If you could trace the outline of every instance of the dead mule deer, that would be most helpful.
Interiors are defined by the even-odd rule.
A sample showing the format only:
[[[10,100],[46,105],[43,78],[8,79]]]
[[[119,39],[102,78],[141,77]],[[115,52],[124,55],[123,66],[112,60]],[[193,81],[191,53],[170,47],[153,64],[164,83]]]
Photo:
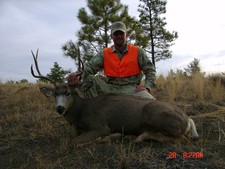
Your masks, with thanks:
[[[48,80],[55,86],[51,88],[44,87],[40,89],[47,97],[54,95],[56,99],[56,109],[59,114],[62,114],[69,123],[74,125],[77,130],[78,134],[75,140],[76,144],[81,144],[90,142],[100,137],[106,136],[112,133],[116,133],[121,132],[122,127],[125,134],[137,135],[136,141],[142,141],[148,139],[156,140],[161,142],[174,141],[182,137],[190,131],[191,135],[195,139],[199,137],[193,120],[185,114],[182,110],[177,107],[161,101],[147,99],[143,99],[132,96],[128,96],[111,94],[98,96],[90,99],[84,99],[79,96],[80,90],[80,85],[85,85],[89,86],[90,82],[78,84],[76,88],[71,89],[65,84],[57,84],[49,78],[42,76],[38,68],[37,59],[38,53],[35,57],[32,51],[36,68],[39,75],[38,76],[34,75],[33,69],[31,66],[31,73],[36,78],[43,78]]]

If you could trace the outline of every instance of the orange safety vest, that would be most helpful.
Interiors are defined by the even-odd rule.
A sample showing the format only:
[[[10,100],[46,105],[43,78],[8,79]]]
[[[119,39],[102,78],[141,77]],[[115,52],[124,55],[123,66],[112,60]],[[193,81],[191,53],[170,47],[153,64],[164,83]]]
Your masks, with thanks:
[[[126,77],[136,75],[141,73],[141,69],[139,68],[138,61],[138,46],[128,45],[128,52],[123,56],[121,60],[120,59],[117,55],[116,52],[112,52],[113,46],[108,48],[105,48],[104,51],[104,72],[106,76],[122,78],[122,77]]]

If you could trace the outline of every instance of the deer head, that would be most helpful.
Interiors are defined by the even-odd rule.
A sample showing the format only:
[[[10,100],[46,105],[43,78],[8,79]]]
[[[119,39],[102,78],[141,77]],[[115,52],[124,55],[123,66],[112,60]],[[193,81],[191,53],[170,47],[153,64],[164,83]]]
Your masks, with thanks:
[[[34,74],[33,65],[31,65],[31,73],[33,77],[40,79],[44,79],[48,81],[52,84],[53,84],[53,87],[49,87],[45,86],[44,87],[40,87],[40,91],[47,97],[49,97],[54,96],[56,101],[56,111],[60,114],[64,114],[70,106],[72,104],[73,100],[72,96],[73,89],[71,89],[67,83],[58,83],[52,79],[46,76],[43,76],[40,72],[38,64],[38,49],[35,56],[32,50],[31,52],[34,60],[36,71],[39,74],[37,75]],[[80,58],[80,55],[79,58],[79,62],[78,69],[76,73],[76,76],[81,76],[82,73],[84,68],[83,63]],[[79,87],[79,84],[78,85]]]

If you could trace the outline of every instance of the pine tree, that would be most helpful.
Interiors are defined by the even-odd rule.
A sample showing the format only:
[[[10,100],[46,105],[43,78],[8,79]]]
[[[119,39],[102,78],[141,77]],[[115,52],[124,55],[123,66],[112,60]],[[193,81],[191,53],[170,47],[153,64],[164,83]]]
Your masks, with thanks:
[[[165,25],[166,27],[165,17],[161,16],[166,13],[166,6],[167,2],[164,0],[140,0],[140,4],[138,8],[140,21],[140,24],[143,30],[143,34],[144,38],[141,38],[142,42],[139,42],[146,51],[151,54],[152,60],[154,67],[156,61],[168,59],[172,57],[172,53],[168,48],[174,44],[172,43],[178,36],[177,32],[173,31],[172,33],[166,30]]]
[[[191,62],[189,64],[186,69],[185,67],[184,69],[188,75],[192,76],[196,74],[196,73],[200,73],[201,72],[200,61],[201,60],[199,60],[195,58],[193,58],[195,59]]]
[[[48,77],[55,81],[55,82],[62,83],[64,82],[64,79],[65,75],[69,73],[71,71],[65,70],[63,70],[62,67],[61,68],[57,62],[54,62],[54,64],[52,68],[51,69],[50,73],[47,74],[47,78]],[[48,82],[48,81],[44,79],[39,79],[38,82],[46,82],[44,83]]]

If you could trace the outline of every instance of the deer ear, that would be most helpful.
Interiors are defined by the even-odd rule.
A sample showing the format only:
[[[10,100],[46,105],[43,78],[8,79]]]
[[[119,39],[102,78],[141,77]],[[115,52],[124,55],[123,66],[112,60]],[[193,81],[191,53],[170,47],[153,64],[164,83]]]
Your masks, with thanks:
[[[50,96],[54,95],[54,89],[49,87],[41,87],[39,88],[42,93],[47,97],[52,97]]]

